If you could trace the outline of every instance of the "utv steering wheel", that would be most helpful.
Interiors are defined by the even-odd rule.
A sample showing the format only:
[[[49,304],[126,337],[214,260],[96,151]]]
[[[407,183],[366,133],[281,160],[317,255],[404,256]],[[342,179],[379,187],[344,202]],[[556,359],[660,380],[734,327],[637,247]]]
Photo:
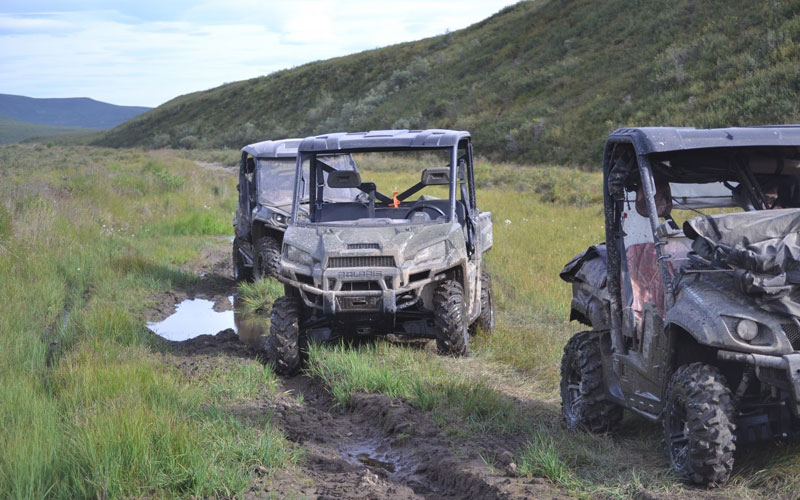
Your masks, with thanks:
[[[442,216],[446,218],[446,214],[439,208],[433,205],[427,204],[420,204],[410,209],[404,218],[408,219],[414,212],[425,209],[427,208],[439,213]]]

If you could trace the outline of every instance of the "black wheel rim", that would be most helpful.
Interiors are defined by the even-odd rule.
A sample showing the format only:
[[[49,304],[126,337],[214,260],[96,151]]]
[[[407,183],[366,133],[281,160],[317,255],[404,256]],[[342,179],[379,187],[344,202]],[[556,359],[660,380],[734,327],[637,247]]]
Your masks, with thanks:
[[[676,398],[673,402],[668,416],[667,435],[668,446],[670,457],[674,467],[678,470],[684,470],[688,462],[689,442],[689,434],[687,413],[685,403],[682,398]]]

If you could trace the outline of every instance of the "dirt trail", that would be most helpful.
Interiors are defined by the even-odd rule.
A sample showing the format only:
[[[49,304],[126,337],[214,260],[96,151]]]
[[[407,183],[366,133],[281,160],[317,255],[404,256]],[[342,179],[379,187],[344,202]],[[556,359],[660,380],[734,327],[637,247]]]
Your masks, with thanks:
[[[425,413],[406,401],[378,394],[357,394],[347,408],[337,407],[322,385],[307,375],[281,380],[278,394],[238,403],[228,409],[244,420],[256,421],[265,414],[270,414],[289,440],[303,447],[305,458],[301,466],[266,477],[256,476],[246,498],[266,498],[270,493],[301,498],[332,499],[434,499],[463,498],[504,499],[526,498],[559,499],[568,497],[547,481],[506,476],[504,472],[486,465],[480,457],[500,456],[505,451],[491,438],[468,439],[448,436]],[[206,376],[212,371],[243,358],[257,359],[257,352],[240,342],[231,329],[214,336],[202,336],[185,342],[175,343],[165,360],[178,367],[189,378]]]
[[[321,383],[305,375],[281,380],[277,395],[263,394],[257,398],[238,403],[228,409],[245,421],[256,421],[265,414],[270,414],[289,440],[303,448],[305,459],[298,467],[268,475],[254,471],[253,482],[245,497],[250,499],[276,497],[331,499],[433,499],[470,498],[503,499],[526,498],[558,499],[569,498],[548,481],[507,476],[504,472],[484,463],[481,457],[500,457],[499,463],[509,462],[511,456],[500,438],[485,436],[471,439],[449,436],[423,411],[406,401],[378,394],[360,394],[355,396],[347,408],[337,407]],[[189,379],[207,377],[214,371],[234,363],[257,360],[258,352],[241,342],[233,330],[226,330],[214,336],[205,335],[183,342],[165,342],[165,362],[174,365]],[[181,299],[197,297],[213,300],[223,308],[235,287],[231,279],[227,243],[222,242],[203,252],[200,261],[186,267],[203,278],[188,289],[171,291],[164,296],[161,304],[149,311],[148,320],[160,320],[168,315]]]

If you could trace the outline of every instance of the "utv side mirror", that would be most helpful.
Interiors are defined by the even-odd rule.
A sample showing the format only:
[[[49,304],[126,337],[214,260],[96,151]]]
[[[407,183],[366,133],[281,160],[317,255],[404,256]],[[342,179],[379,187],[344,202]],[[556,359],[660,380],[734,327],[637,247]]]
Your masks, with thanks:
[[[439,185],[449,185],[450,181],[450,171],[449,167],[434,167],[423,170],[421,178],[421,183],[426,186]]]
[[[358,188],[361,184],[361,179],[359,174],[357,171],[347,170],[340,171],[336,170],[328,173],[327,184],[329,188]]]

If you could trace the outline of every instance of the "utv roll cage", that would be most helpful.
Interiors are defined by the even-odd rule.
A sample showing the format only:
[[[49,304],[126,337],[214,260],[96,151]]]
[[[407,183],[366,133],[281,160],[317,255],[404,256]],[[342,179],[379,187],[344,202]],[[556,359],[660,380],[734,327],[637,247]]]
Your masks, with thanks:
[[[786,174],[790,169],[800,174],[800,152],[795,148],[800,142],[800,125],[779,125],[741,128],[706,129],[662,127],[622,128],[611,133],[605,143],[603,159],[603,185],[606,237],[612,349],[616,352],[625,353],[622,324],[623,313],[620,274],[624,248],[619,221],[624,202],[610,192],[609,184],[614,175],[621,184],[627,183],[627,174],[638,169],[657,256],[657,261],[664,291],[665,305],[668,311],[674,304],[673,281],[670,274],[664,249],[665,241],[659,235],[659,218],[656,203],[656,180],[687,183],[738,182],[743,197],[757,210],[769,208],[755,176]],[[621,162],[627,165],[627,171],[616,171]],[[621,158],[632,150],[634,157]]]
[[[398,201],[403,202],[426,186],[436,184],[449,185],[449,203],[446,215],[447,223],[458,219],[457,202],[457,186],[460,173],[459,168],[460,161],[468,161],[471,166],[473,159],[473,150],[469,132],[433,129],[429,130],[400,130],[347,133],[336,133],[306,138],[298,145],[297,165],[298,173],[306,160],[310,165],[309,194],[310,208],[308,223],[318,223],[323,202],[319,195],[323,186],[317,179],[319,169],[330,175],[336,170],[316,160],[318,155],[337,153],[381,152],[440,150],[450,149],[450,157],[449,168],[428,169],[428,181],[424,178],[417,184],[396,195]],[[343,178],[339,180],[350,187],[355,187],[369,196],[368,212],[370,218],[374,217],[376,208],[384,208],[394,201],[392,197],[378,191],[374,183],[361,183],[351,186],[352,179]],[[303,197],[303,182],[296,176],[295,193],[291,216],[291,224],[304,224],[298,217],[299,202]],[[469,187],[469,207],[464,207],[468,213],[463,217],[468,220],[471,213],[477,209],[475,199],[474,175],[472,169],[467,169],[468,179],[464,179]],[[462,146],[465,151],[464,156],[457,153]],[[337,173],[333,176],[341,176],[344,174]]]

